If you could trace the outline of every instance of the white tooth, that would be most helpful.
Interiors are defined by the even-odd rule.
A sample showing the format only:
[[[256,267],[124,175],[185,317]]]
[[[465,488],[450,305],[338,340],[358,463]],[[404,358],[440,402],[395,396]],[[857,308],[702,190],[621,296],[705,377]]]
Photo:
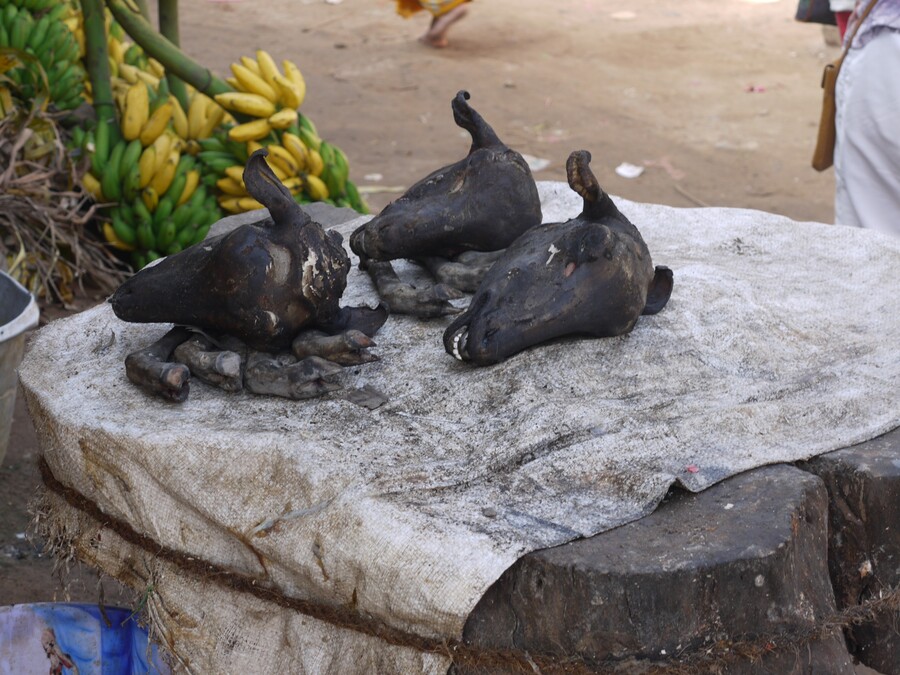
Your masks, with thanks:
[[[459,344],[461,337],[461,333],[454,334],[453,345],[453,350],[452,348],[453,355],[456,359],[462,361],[462,358],[459,352]]]

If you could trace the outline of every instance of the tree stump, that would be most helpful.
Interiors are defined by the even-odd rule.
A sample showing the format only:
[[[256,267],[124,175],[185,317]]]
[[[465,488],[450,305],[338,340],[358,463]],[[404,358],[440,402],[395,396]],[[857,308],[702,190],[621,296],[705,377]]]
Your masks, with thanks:
[[[853,673],[841,633],[835,630],[809,644],[801,635],[837,610],[827,570],[827,525],[828,497],[821,479],[788,465],[775,465],[735,476],[696,495],[676,489],[652,515],[602,534],[523,556],[492,586],[469,617],[463,635],[468,642],[488,647],[524,650],[531,653],[576,655],[590,667],[619,672],[641,672],[655,664],[693,664],[696,670],[678,672],[767,673]]]
[[[856,446],[817,457],[803,467],[823,478],[829,493],[829,568],[837,602],[840,608],[851,607],[869,599],[878,597],[880,592],[889,588],[897,588],[900,583],[900,429]],[[878,614],[875,621],[850,627],[846,632],[850,652],[868,666],[886,675],[900,675],[900,612],[887,610]]]

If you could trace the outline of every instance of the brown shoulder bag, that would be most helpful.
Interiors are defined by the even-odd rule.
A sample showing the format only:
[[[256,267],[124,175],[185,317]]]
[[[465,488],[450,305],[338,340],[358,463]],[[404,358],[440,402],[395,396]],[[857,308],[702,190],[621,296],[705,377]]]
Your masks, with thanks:
[[[836,136],[835,123],[836,110],[835,99],[835,93],[836,83],[840,69],[858,29],[878,0],[872,0],[856,22],[853,31],[847,40],[839,58],[825,66],[822,79],[823,97],[823,102],[816,145],[812,160],[812,167],[818,171],[824,171],[833,165],[833,160]]]

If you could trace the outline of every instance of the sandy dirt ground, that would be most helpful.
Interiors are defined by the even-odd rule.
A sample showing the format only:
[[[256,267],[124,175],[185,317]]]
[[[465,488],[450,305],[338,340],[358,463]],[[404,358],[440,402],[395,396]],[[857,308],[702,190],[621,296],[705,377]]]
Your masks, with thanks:
[[[823,65],[839,53],[819,26],[794,22],[795,2],[782,0],[474,0],[470,14],[450,31],[450,47],[436,51],[417,42],[430,20],[424,12],[406,21],[394,13],[394,0],[243,0],[230,2],[197,0],[181,3],[181,34],[184,51],[223,75],[231,62],[261,47],[298,63],[307,78],[308,94],[302,110],[314,120],[322,136],[343,148],[351,160],[351,178],[364,189],[372,209],[379,210],[419,177],[466,155],[470,138],[453,124],[449,102],[460,88],[472,92],[472,102],[507,144],[547,165],[534,173],[537,180],[564,180],[564,163],[571,150],[591,150],[594,170],[607,192],[634,200],[686,207],[709,205],[760,209],[797,219],[832,222],[833,174],[818,174],[809,167],[821,100],[819,85]],[[52,570],[53,565],[24,534],[29,517],[26,506],[40,480],[35,465],[38,450],[29,418],[19,401],[9,451],[0,469],[0,604],[64,599],[96,601],[99,594],[97,578],[87,569],[70,573],[68,595]],[[640,178],[624,179],[613,170],[624,161],[645,168]],[[125,602],[129,596],[108,579],[104,584],[106,601]]]

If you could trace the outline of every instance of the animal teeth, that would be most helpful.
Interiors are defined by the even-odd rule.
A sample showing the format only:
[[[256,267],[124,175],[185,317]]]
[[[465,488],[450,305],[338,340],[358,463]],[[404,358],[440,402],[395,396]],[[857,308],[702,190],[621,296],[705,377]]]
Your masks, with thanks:
[[[454,357],[459,360],[462,361],[466,360],[466,348],[465,339],[467,336],[467,330],[464,328],[454,335],[452,352]]]

